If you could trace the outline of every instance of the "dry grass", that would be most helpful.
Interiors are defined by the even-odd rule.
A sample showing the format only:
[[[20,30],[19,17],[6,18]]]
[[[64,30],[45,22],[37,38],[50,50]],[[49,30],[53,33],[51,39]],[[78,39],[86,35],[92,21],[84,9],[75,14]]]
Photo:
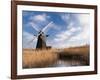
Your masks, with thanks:
[[[23,68],[32,68],[37,67],[35,68],[42,67],[47,67],[47,66],[55,63],[58,59],[56,58],[58,58],[56,52],[55,54],[54,50],[23,50]]]
[[[72,60],[70,59],[75,60],[79,60],[82,64],[87,65],[88,64],[89,66],[89,46],[84,46],[80,47],[76,47],[61,49],[54,49],[42,50],[28,49],[23,49],[23,68],[37,68],[46,67],[50,66],[54,64],[59,60],[62,59],[62,60],[66,59],[67,60]]]
[[[89,46],[80,46],[82,47],[78,47],[66,48],[64,49],[64,53],[65,51],[67,56],[69,54],[72,55],[77,55],[88,56],[89,52]]]

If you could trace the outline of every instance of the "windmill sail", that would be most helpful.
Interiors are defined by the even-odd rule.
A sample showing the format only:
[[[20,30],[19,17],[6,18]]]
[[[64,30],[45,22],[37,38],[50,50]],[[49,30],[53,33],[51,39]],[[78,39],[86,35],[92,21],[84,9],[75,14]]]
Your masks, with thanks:
[[[35,29],[38,33],[39,31],[37,27],[35,27],[34,23],[30,23],[33,29]]]
[[[28,45],[31,44],[36,37],[35,37],[32,39],[27,43]]]
[[[50,24],[51,26],[53,22],[51,21],[49,24],[42,29],[42,32],[45,32],[48,27],[50,27]]]

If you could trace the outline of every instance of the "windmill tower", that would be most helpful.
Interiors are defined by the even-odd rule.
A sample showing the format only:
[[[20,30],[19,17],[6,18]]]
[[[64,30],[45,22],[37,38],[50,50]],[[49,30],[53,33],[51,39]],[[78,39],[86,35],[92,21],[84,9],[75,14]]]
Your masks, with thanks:
[[[36,49],[46,49],[46,41],[45,37],[46,37],[43,32],[40,31],[38,36],[37,41]]]
[[[48,35],[46,35],[44,33],[47,28],[50,27],[50,26],[53,22],[51,22],[41,30],[39,31],[35,27],[33,27],[38,32],[37,36],[36,35],[34,35],[36,37],[29,42],[30,43],[34,41],[35,38],[37,38],[37,44],[36,44],[36,49],[45,49],[49,47],[46,45],[46,38],[48,37]],[[49,46],[50,47],[50,46]]]

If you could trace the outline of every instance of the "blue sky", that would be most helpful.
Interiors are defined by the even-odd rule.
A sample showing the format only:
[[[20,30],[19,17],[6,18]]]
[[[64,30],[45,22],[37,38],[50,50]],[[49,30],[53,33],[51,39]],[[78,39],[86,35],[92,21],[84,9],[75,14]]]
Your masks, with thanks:
[[[89,21],[90,21],[89,19],[90,15],[88,14],[82,13],[84,14],[80,13],[69,13],[65,12],[67,13],[61,12],[48,12],[42,11],[44,12],[34,11],[28,11],[24,10],[26,11],[22,11],[22,22],[23,42],[22,40],[23,44],[23,48],[34,48],[36,47],[37,39],[34,35],[37,35],[38,33],[38,31],[42,30],[46,26],[51,22],[52,22],[48,27],[45,31],[44,29],[44,33],[50,35],[48,36],[50,37],[46,38],[46,42],[48,46],[52,46],[54,48],[64,48],[68,47],[79,46],[83,45],[90,44],[89,41],[90,41],[89,39],[90,35],[89,37],[90,28]],[[30,43],[29,43],[32,39],[33,41]]]

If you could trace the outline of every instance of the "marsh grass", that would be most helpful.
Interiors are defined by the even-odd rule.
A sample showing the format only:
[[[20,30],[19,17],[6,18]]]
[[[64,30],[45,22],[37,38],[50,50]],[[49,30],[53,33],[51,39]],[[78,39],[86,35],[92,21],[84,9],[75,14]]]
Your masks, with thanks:
[[[89,65],[89,46],[81,46],[79,47],[75,47],[60,49],[51,49],[45,50],[47,49],[43,50],[28,49],[23,49],[23,59],[22,57],[23,61],[23,68],[42,68],[46,67],[51,66],[56,63],[58,62],[56,61],[62,60],[66,61],[70,61],[73,60],[72,64],[76,59],[77,62],[77,60],[83,64],[84,65]],[[78,63],[73,63],[76,64]]]
[[[37,67],[35,68],[42,67],[46,67],[55,63],[58,59],[58,57],[54,50],[24,50],[23,53],[23,68],[33,68]]]

